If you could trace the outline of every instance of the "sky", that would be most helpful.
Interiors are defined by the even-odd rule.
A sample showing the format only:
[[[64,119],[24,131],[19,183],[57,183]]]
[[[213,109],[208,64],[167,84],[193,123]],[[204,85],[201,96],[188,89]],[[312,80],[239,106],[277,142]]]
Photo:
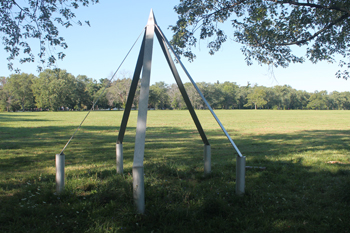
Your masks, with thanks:
[[[153,10],[157,23],[167,38],[171,40],[172,33],[168,25],[175,25],[178,17],[174,10],[174,6],[178,4],[180,0],[134,0],[122,1],[100,0],[100,3],[86,7],[80,7],[76,13],[77,19],[82,21],[89,20],[92,27],[75,25],[67,29],[61,28],[60,35],[65,38],[68,47],[64,52],[66,56],[63,61],[58,61],[56,66],[74,75],[85,75],[92,79],[110,78],[120,65],[126,55],[143,30],[147,23],[151,8]],[[185,57],[181,60],[195,82],[223,82],[227,81],[234,82],[243,87],[248,84],[270,87],[277,85],[289,85],[298,90],[304,90],[311,92],[325,90],[329,92],[336,91],[350,91],[350,81],[335,78],[335,74],[339,69],[338,64],[329,64],[325,62],[314,64],[307,62],[303,64],[293,64],[286,68],[274,68],[272,73],[267,66],[259,66],[256,61],[253,66],[247,66],[240,50],[241,45],[233,41],[233,30],[227,22],[224,26],[228,39],[223,45],[220,51],[210,56],[207,47],[207,41],[201,41],[194,50],[197,57],[194,62],[188,62]],[[153,51],[151,78],[151,84],[162,81],[168,84],[176,83],[167,64],[158,42],[155,36]],[[142,38],[140,37],[118,72],[115,79],[128,75],[132,76],[140,48]],[[7,54],[4,50],[0,51],[0,76],[8,77],[12,72],[7,69]],[[38,75],[36,63],[18,65],[22,72]],[[177,68],[184,83],[189,81],[179,66]],[[29,41],[35,50],[38,41]]]

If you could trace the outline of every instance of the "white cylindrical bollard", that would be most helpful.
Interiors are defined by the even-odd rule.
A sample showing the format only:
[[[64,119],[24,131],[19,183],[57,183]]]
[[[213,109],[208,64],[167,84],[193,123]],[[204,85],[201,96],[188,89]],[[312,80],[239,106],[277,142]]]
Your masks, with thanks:
[[[65,180],[64,182],[65,164],[65,155],[63,154],[56,154],[55,160],[56,164],[56,193],[59,194],[63,192],[64,190],[64,186]]]
[[[116,170],[118,174],[123,174],[123,146],[124,145],[116,143]]]
[[[211,146],[209,145],[204,145],[204,175],[209,174],[210,174],[211,170]]]
[[[145,210],[145,202],[144,183],[144,167],[142,166],[134,166],[132,171],[133,175],[133,195],[136,208],[137,212],[141,214],[143,214]]]
[[[246,158],[245,156],[241,157],[237,155],[236,162],[236,194],[240,196],[242,196],[245,192],[245,172]]]

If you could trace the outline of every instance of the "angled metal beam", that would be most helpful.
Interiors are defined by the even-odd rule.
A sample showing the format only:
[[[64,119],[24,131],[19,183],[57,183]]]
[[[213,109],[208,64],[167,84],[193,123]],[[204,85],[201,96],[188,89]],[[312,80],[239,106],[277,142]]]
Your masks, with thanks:
[[[162,37],[167,44],[169,48],[170,48],[174,55],[186,74],[197,91],[208,108],[217,122],[228,139],[233,147],[234,147],[236,151],[240,157],[244,157],[243,156],[224,127],[209,104],[200,90],[192,78],[189,73],[172,47],[167,39],[164,35],[160,28],[156,25],[157,30],[159,31]]]
[[[142,69],[143,64],[144,52],[145,43],[146,31],[142,42],[142,43],[140,51],[136,65],[133,77],[128,96],[123,116],[118,136],[117,143],[118,144],[122,144],[124,137],[130,113],[137,88],[138,83],[140,78],[140,74]]]
[[[167,49],[167,45],[162,36],[160,31],[159,31],[158,27],[156,27],[155,32],[166,59],[175,79],[179,89],[182,95],[188,109],[195,124],[204,144],[206,145],[210,145],[208,140],[202,127],[193,107],[188,96],[174,63],[170,54],[169,50]]]

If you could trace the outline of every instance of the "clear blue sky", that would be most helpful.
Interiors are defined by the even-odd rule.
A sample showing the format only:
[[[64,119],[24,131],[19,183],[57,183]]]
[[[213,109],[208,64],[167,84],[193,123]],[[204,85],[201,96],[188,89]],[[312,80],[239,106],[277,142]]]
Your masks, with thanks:
[[[143,1],[139,0],[117,1],[110,1],[102,0],[99,4],[93,5],[87,8],[83,7],[76,12],[77,19],[90,21],[91,27],[86,26],[80,27],[76,25],[70,28],[61,30],[59,34],[65,38],[69,48],[64,51],[67,56],[63,61],[58,61],[57,67],[66,70],[76,76],[80,74],[96,79],[109,77],[117,68],[143,29],[147,22],[151,7],[154,12],[158,24],[170,41],[172,33],[167,26],[176,24],[177,14],[173,11],[174,6],[178,4],[179,0],[153,0]],[[240,45],[232,41],[233,31],[228,23],[225,27],[229,40],[223,45],[222,49],[213,56],[209,55],[206,46],[207,41],[201,41],[195,50],[197,58],[192,64],[183,59],[184,64],[194,80],[198,82],[221,82],[228,81],[235,82],[239,85],[244,85],[248,83],[266,86],[283,85],[287,84],[298,90],[305,90],[311,92],[325,90],[329,92],[336,91],[350,91],[350,81],[335,78],[335,74],[339,67],[335,64],[320,63],[314,64],[307,62],[303,64],[291,65],[288,69],[280,68],[274,69],[274,78],[266,66],[262,67],[256,64],[252,66],[247,66],[240,51]],[[170,84],[175,82],[166,63],[158,43],[155,38],[152,64],[151,83],[162,81]],[[140,39],[122,67],[120,71],[133,73],[140,46]],[[7,70],[7,53],[3,49],[0,55],[0,76],[8,76],[12,73]],[[36,63],[19,65],[22,72],[37,74],[36,70]],[[180,72],[183,82],[188,82],[187,77]],[[31,44],[35,46],[39,43],[35,41]]]

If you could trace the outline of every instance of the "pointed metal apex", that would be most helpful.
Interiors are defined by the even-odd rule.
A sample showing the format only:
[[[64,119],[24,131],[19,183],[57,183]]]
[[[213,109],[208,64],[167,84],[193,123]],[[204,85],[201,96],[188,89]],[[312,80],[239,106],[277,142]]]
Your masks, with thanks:
[[[152,25],[156,24],[156,22],[153,10],[152,8],[149,15],[149,17],[147,25]]]

